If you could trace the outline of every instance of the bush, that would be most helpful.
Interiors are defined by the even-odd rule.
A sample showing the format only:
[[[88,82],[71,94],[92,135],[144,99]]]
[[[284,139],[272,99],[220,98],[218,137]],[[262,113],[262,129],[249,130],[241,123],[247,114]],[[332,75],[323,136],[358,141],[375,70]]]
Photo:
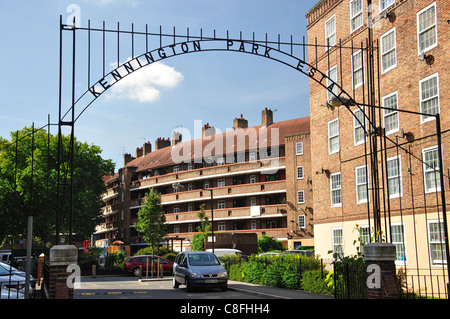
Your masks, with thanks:
[[[326,280],[326,275],[329,273],[325,270],[323,270],[323,279],[321,270],[312,270],[310,271],[303,272],[303,276],[301,284],[301,288],[306,291],[323,294],[333,294],[332,288],[328,286],[328,282]]]

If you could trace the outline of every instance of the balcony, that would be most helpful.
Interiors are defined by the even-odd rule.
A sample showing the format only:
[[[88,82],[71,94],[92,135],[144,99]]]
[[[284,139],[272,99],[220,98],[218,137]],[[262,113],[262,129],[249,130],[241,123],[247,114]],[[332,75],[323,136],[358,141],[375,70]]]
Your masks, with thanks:
[[[155,186],[165,186],[173,184],[175,181],[179,183],[211,178],[218,177],[265,172],[269,172],[272,170],[285,169],[285,157],[280,157],[278,158],[231,164],[214,166],[191,170],[182,171],[159,176],[155,176],[145,179],[132,182],[131,187],[131,191],[141,189],[149,188]]]
[[[103,223],[99,225],[95,226],[95,233],[93,234],[98,234],[107,232],[117,230],[117,227],[114,227],[114,223],[112,222],[106,222],[108,223]]]

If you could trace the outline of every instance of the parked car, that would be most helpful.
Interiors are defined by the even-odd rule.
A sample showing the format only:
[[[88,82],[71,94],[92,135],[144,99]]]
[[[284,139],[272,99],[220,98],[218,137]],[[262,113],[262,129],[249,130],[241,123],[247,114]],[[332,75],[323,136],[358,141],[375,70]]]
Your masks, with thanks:
[[[20,298],[20,294],[25,294],[25,278],[17,275],[12,274],[8,271],[2,267],[0,267],[0,284],[2,292],[2,299],[5,292],[4,290],[10,291],[5,296],[10,296],[14,299]],[[29,296],[33,295],[33,289],[30,285],[29,290]]]
[[[0,262],[0,267],[2,267],[9,272],[10,272],[13,274],[25,278],[22,280],[25,280],[26,276],[26,272],[22,271],[21,271],[10,265]],[[30,284],[34,289],[36,281],[34,277],[30,274]]]
[[[133,256],[126,260],[124,268],[125,272],[132,274],[135,276],[140,276],[140,267],[142,267],[142,274],[150,273],[152,269],[152,259],[153,261],[153,273],[155,274],[157,273],[158,261],[161,268],[162,267],[163,274],[171,274],[174,263],[171,261],[162,257],[154,255],[141,255],[139,256]]]
[[[5,287],[2,286],[0,290],[1,290],[0,295],[0,299],[24,299],[24,295],[16,290],[14,289],[9,289]]]
[[[11,258],[12,256],[10,251],[1,251],[0,254],[0,262],[7,263],[5,264],[10,264],[11,260]]]
[[[245,255],[241,250],[228,248],[216,248],[215,250],[214,248],[214,253],[218,258],[225,256],[236,255],[243,258],[243,259],[248,260],[249,258],[249,256]],[[212,252],[212,249],[208,249],[205,251],[209,252]]]
[[[224,291],[227,290],[228,275],[217,256],[211,252],[191,251],[193,252],[181,252],[176,258],[173,267],[173,288],[177,288],[181,285],[185,285],[188,292],[192,291],[193,288],[198,287],[218,287]]]

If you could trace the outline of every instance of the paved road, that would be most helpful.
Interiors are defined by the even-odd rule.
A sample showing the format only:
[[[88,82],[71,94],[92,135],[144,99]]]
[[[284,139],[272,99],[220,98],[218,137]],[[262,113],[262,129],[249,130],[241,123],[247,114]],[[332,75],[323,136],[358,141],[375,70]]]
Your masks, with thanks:
[[[202,289],[187,293],[183,285],[177,289],[173,289],[171,278],[166,278],[163,280],[140,281],[134,277],[128,276],[113,276],[109,277],[99,277],[95,278],[87,277],[81,277],[80,287],[75,287],[74,295],[74,299],[258,299],[263,297],[248,294],[244,292],[231,289],[223,292],[219,289],[212,288]]]

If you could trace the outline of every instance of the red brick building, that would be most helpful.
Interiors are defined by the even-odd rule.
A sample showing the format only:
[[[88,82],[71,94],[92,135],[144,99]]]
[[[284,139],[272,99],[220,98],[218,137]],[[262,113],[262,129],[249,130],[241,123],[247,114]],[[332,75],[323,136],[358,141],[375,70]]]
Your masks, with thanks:
[[[323,258],[332,258],[333,253],[342,252],[346,255],[354,255],[360,247],[359,241],[368,242],[373,236],[373,197],[375,184],[371,176],[371,163],[364,154],[370,154],[371,134],[386,132],[386,140],[382,133],[377,139],[385,153],[377,153],[379,176],[379,195],[381,214],[381,237],[397,246],[397,264],[413,269],[421,267],[436,269],[446,265],[442,209],[439,176],[432,167],[438,167],[436,128],[435,117],[405,113],[397,110],[406,110],[430,114],[439,113],[441,117],[442,143],[447,206],[450,199],[448,195],[448,169],[450,165],[450,128],[449,93],[450,81],[449,69],[450,49],[449,34],[450,2],[442,0],[435,1],[403,0],[374,0],[369,8],[366,0],[321,0],[307,14],[308,43],[318,43],[318,48],[309,48],[309,63],[329,76],[358,103],[368,104],[372,87],[375,105],[392,109],[376,109],[372,114],[377,131],[371,130],[361,110],[356,106],[327,107],[327,101],[333,96],[323,87],[311,79],[310,86],[311,148],[314,197],[313,201],[315,245],[316,252]],[[369,70],[370,62],[368,56],[369,32],[374,46],[373,73]],[[368,115],[373,108],[366,107],[363,111]],[[335,85],[334,93],[339,95],[340,89]],[[366,21],[371,21],[370,29]]]
[[[172,138],[157,138],[153,152],[149,142],[136,149],[136,157],[126,154],[124,158],[124,167],[106,181],[108,191],[103,198],[106,204],[103,213],[105,220],[96,230],[96,246],[106,246],[117,240],[123,241],[133,252],[145,245],[141,234],[133,226],[138,220],[138,212],[148,191],[153,188],[160,194],[169,230],[167,236],[173,243],[176,249],[189,246],[200,222],[197,215],[201,204],[206,204],[205,212],[210,218],[212,191],[214,218],[213,228],[215,233],[227,233],[252,232],[260,236],[264,234],[281,240],[291,248],[299,246],[313,246],[312,199],[310,160],[309,117],[278,122],[274,121],[272,110],[265,108],[261,114],[261,125],[248,127],[248,121],[241,116],[233,120],[233,129],[223,133],[216,133],[216,129],[207,123],[202,127],[202,138],[182,142],[182,133],[174,132]]]

